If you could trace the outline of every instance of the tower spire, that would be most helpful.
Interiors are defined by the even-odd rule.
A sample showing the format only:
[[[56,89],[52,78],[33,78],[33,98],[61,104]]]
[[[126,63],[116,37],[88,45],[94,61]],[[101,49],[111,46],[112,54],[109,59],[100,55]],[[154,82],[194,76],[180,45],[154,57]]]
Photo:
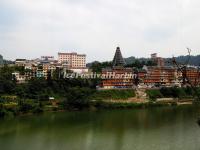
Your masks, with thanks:
[[[115,55],[113,61],[113,67],[118,66],[124,66],[125,65],[125,61],[122,56],[120,49],[120,47],[117,47],[116,50]]]

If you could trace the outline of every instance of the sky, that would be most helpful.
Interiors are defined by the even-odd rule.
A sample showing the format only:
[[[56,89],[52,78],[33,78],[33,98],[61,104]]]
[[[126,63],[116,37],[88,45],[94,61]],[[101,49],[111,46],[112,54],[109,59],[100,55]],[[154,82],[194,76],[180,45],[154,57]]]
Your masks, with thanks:
[[[187,54],[186,47],[192,48],[192,55],[200,54],[200,1],[198,0],[0,0],[0,53],[4,58],[13,60],[17,58],[25,58],[29,59],[38,58],[43,55],[52,55],[57,58],[57,52],[75,52],[87,55],[87,63],[95,60],[102,61],[112,60],[117,46],[120,46],[123,56],[126,57],[132,56],[139,57],[150,57],[150,54],[155,52],[162,57],[169,57]]]

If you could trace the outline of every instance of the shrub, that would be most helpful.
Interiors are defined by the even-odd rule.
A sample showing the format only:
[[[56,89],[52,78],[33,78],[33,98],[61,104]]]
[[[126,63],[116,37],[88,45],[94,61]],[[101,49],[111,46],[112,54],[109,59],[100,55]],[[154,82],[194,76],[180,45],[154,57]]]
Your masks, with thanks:
[[[150,100],[154,101],[158,98],[162,98],[163,96],[160,91],[161,90],[147,90],[146,92]]]
[[[106,90],[96,91],[93,95],[92,94],[90,98],[96,100],[101,100],[116,99],[114,100],[121,99],[127,99],[131,97],[135,97],[135,91],[131,89],[129,90],[125,90],[126,89],[122,90]]]
[[[34,106],[33,105],[33,104],[23,101],[19,101],[18,103],[19,111],[23,113],[26,113],[32,110]]]

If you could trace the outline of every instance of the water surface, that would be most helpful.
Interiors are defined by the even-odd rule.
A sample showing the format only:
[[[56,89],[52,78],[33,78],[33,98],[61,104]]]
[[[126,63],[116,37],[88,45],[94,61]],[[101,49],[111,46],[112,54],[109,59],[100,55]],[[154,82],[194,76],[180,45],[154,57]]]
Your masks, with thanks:
[[[185,106],[183,107],[173,107],[144,109],[128,110],[115,110],[91,112],[71,112],[49,113],[37,116],[31,116],[19,117],[9,120],[0,120],[0,149],[3,150],[200,150],[200,127],[197,125],[196,120],[200,114],[200,108],[196,108],[191,106]]]

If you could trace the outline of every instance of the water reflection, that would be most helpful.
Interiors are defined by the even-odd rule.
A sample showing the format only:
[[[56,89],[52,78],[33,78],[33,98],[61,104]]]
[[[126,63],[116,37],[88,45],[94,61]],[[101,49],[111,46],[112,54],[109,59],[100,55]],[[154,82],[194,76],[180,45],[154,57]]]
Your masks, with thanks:
[[[12,150],[10,149],[21,150],[25,149],[34,150],[97,150],[161,150],[195,150],[200,149],[200,129],[196,123],[196,119],[198,116],[200,109],[191,106],[187,107],[155,108],[149,109],[127,110],[97,111],[99,112],[76,112],[56,113],[46,114],[39,116],[20,117],[13,120],[0,120],[0,145],[3,150]]]

